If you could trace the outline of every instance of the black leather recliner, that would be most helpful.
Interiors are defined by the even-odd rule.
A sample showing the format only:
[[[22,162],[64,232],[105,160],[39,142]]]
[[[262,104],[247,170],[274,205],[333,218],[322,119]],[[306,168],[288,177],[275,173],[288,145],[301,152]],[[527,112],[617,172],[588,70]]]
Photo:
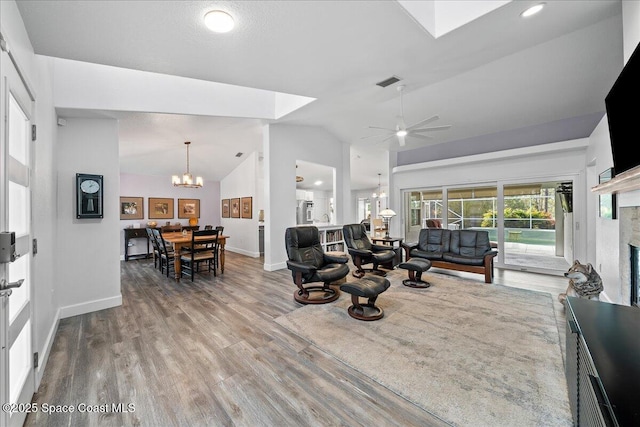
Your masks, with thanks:
[[[396,254],[389,246],[383,245],[372,244],[367,234],[364,224],[350,224],[343,226],[343,236],[349,252],[357,269],[352,273],[354,277],[360,278],[364,276],[366,271],[382,276],[386,276],[386,272],[379,270],[378,266],[392,261]],[[365,270],[361,264],[368,264],[373,262],[373,268]]]
[[[288,257],[287,266],[292,272],[292,277],[298,289],[294,294],[294,299],[298,302],[304,304],[320,304],[335,301],[339,296],[339,290],[330,288],[330,284],[346,277],[349,272],[347,255],[330,255],[324,252],[320,242],[320,235],[317,227],[313,226],[289,227],[285,234],[286,249]],[[303,286],[313,282],[323,282],[323,286]]]

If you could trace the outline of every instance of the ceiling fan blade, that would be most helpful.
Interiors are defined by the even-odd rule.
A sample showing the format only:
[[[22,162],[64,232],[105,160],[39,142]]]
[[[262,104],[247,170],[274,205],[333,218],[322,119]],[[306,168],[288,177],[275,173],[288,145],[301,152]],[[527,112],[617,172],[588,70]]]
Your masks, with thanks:
[[[435,131],[446,130],[451,128],[453,126],[451,125],[444,125],[440,126],[436,126],[424,128],[416,129],[412,129],[411,132],[416,132]]]
[[[396,132],[396,130],[395,129],[380,127],[373,126],[369,126],[368,128],[373,129],[377,129],[386,130],[392,132]]]
[[[427,135],[423,135],[414,133],[410,133],[409,135],[416,138],[428,140],[433,139],[433,137]]]
[[[434,121],[439,119],[439,115],[435,115],[431,117],[414,124],[408,127],[407,126],[407,130],[411,130],[420,126],[428,124]]]
[[[387,133],[383,133],[385,134],[377,134],[365,136],[364,136],[359,139],[366,139],[374,137],[386,136],[390,135]]]
[[[391,139],[397,135],[395,133],[391,135],[381,141],[381,142],[385,142]]]

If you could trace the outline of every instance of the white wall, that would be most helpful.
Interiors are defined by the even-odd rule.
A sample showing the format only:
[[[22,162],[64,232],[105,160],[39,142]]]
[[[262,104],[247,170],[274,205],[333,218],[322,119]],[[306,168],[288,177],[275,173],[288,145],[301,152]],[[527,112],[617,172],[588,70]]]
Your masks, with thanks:
[[[247,197],[252,197],[252,218],[221,218],[221,223],[224,227],[224,234],[231,237],[226,242],[225,250],[235,252],[253,257],[259,257],[258,215],[259,209],[258,204],[260,199],[258,195],[257,185],[260,180],[258,176],[260,168],[259,154],[255,152],[247,155],[246,159],[220,182],[220,199],[227,199]]]
[[[171,183],[171,176],[156,176],[121,173],[120,178],[120,197],[144,197],[144,219],[132,220],[120,220],[120,257],[124,260],[124,228],[131,226],[138,228],[141,224],[145,225],[150,221],[156,221],[160,226],[169,221],[173,224],[177,223],[188,225],[189,220],[179,218],[178,211],[178,199],[200,199],[200,216],[198,224],[203,228],[207,224],[215,226],[220,224],[220,182],[205,181],[202,188],[197,189],[174,187]],[[149,219],[149,197],[170,198],[174,200],[174,217],[170,219]],[[130,242],[135,245],[129,248],[129,255],[146,253],[146,245],[142,239],[135,239]]]
[[[623,28],[623,53],[625,64],[640,41],[640,1],[623,1],[622,4]]]
[[[314,98],[234,85],[104,65],[52,57],[54,68],[54,86],[56,94],[56,107],[67,108],[124,111],[132,111],[254,118],[277,119],[315,100]]]
[[[602,276],[604,289],[601,299],[615,303],[628,305],[629,301],[622,301],[620,296],[625,294],[622,290],[628,283],[621,283],[620,279],[623,275],[620,269],[620,232],[618,220],[603,220],[598,217],[598,196],[592,193],[588,196],[594,201],[589,210],[590,216],[595,224],[592,237],[590,237],[595,255],[595,259],[591,261]],[[605,115],[590,137],[590,145],[587,157],[593,166],[588,167],[590,188],[598,184],[598,174],[613,166],[613,162],[607,120]],[[622,1],[623,34],[623,54],[625,63],[640,41],[640,1]],[[640,191],[618,194],[618,206],[640,206]]]
[[[589,219],[592,224],[592,240],[597,243],[590,247],[590,257],[595,256],[595,258],[589,258],[588,262],[592,263],[603,279],[605,299],[610,300],[612,295],[618,295],[620,286],[619,261],[619,220],[607,220],[599,217],[599,196],[589,190],[586,196],[592,199],[593,203],[589,210]],[[588,189],[598,184],[598,175],[613,166],[607,119],[605,115],[589,138],[590,144],[587,156],[593,166],[588,166]]]
[[[121,305],[119,248],[120,244],[119,198],[120,192],[118,161],[119,154],[118,141],[118,125],[116,120],[108,120],[68,118],[64,127],[58,127],[57,226],[58,237],[56,248],[59,266],[56,276],[61,318]],[[75,173],[86,173],[104,175],[104,219],[76,219],[75,204]]]
[[[350,196],[350,154],[349,146],[341,142],[322,128],[306,126],[280,125],[267,125],[264,128],[265,186],[265,270],[271,271],[286,268],[286,252],[284,244],[285,228],[296,226],[296,211],[291,207],[296,205],[296,161],[301,160],[335,168],[334,195],[335,224],[343,224],[346,219],[351,221],[353,209]]]
[[[401,193],[406,190],[454,185],[458,186],[490,184],[503,181],[516,182],[534,182],[538,180],[574,180],[573,200],[574,210],[574,219],[577,229],[574,235],[574,255],[581,259],[586,259],[586,206],[585,157],[588,140],[583,139],[499,152],[397,167],[393,169],[393,182],[389,200],[390,208],[399,214],[391,223],[391,235],[403,236],[405,213]]]

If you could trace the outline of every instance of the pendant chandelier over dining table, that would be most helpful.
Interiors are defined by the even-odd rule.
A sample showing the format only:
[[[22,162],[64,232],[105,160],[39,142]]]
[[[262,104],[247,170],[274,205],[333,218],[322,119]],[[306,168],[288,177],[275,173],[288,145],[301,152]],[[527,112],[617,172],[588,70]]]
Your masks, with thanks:
[[[186,146],[186,172],[182,176],[182,181],[179,175],[172,175],[172,181],[173,185],[177,187],[194,188],[201,188],[203,185],[203,178],[198,176],[196,178],[194,183],[192,174],[190,172],[189,165],[189,147],[191,143],[190,141],[183,142]]]

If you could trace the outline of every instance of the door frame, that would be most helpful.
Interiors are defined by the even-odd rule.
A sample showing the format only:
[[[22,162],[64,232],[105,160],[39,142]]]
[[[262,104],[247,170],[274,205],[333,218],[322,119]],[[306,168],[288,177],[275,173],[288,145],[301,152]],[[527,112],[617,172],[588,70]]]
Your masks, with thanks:
[[[23,424],[27,414],[26,407],[31,401],[36,385],[36,374],[32,357],[35,347],[34,285],[33,258],[31,247],[33,228],[32,205],[32,178],[35,155],[31,126],[34,122],[35,106],[35,98],[34,94],[10,51],[3,45],[0,54],[0,130],[0,150],[2,154],[0,164],[0,199],[4,208],[0,210],[0,228],[3,232],[8,229],[9,206],[8,199],[10,174],[9,137],[8,111],[11,95],[27,118],[27,134],[28,154],[25,179],[27,183],[28,205],[28,231],[26,235],[16,239],[16,252],[29,259],[27,284],[29,293],[28,302],[16,317],[16,322],[21,322],[29,326],[29,349],[28,372],[16,402],[23,405],[12,409],[20,409],[12,414],[4,410],[0,412],[0,425],[19,426]],[[12,336],[7,303],[10,297],[0,297],[0,314],[2,321],[0,332],[0,368],[3,380],[0,386],[0,400],[4,403],[10,403],[10,386],[9,373],[11,345],[17,337]],[[0,278],[9,280],[7,264],[0,264]]]
[[[510,270],[523,270],[522,266],[511,264],[506,264],[505,259],[504,222],[504,187],[511,185],[521,185],[552,182],[566,182],[571,181],[575,191],[577,176],[573,175],[565,175],[563,176],[548,176],[531,178],[516,180],[501,180],[496,183],[498,191],[497,210],[496,220],[498,232],[498,249],[499,253],[495,260],[495,266],[499,268]],[[570,224],[566,224],[565,227],[571,227],[572,232],[570,246],[571,253],[575,255],[576,242],[575,225],[577,220],[574,214],[572,215]],[[559,275],[557,270],[541,268],[530,268],[525,271],[537,273]],[[572,261],[565,258],[567,262],[567,267],[571,265]],[[574,206],[576,205],[574,199]]]

